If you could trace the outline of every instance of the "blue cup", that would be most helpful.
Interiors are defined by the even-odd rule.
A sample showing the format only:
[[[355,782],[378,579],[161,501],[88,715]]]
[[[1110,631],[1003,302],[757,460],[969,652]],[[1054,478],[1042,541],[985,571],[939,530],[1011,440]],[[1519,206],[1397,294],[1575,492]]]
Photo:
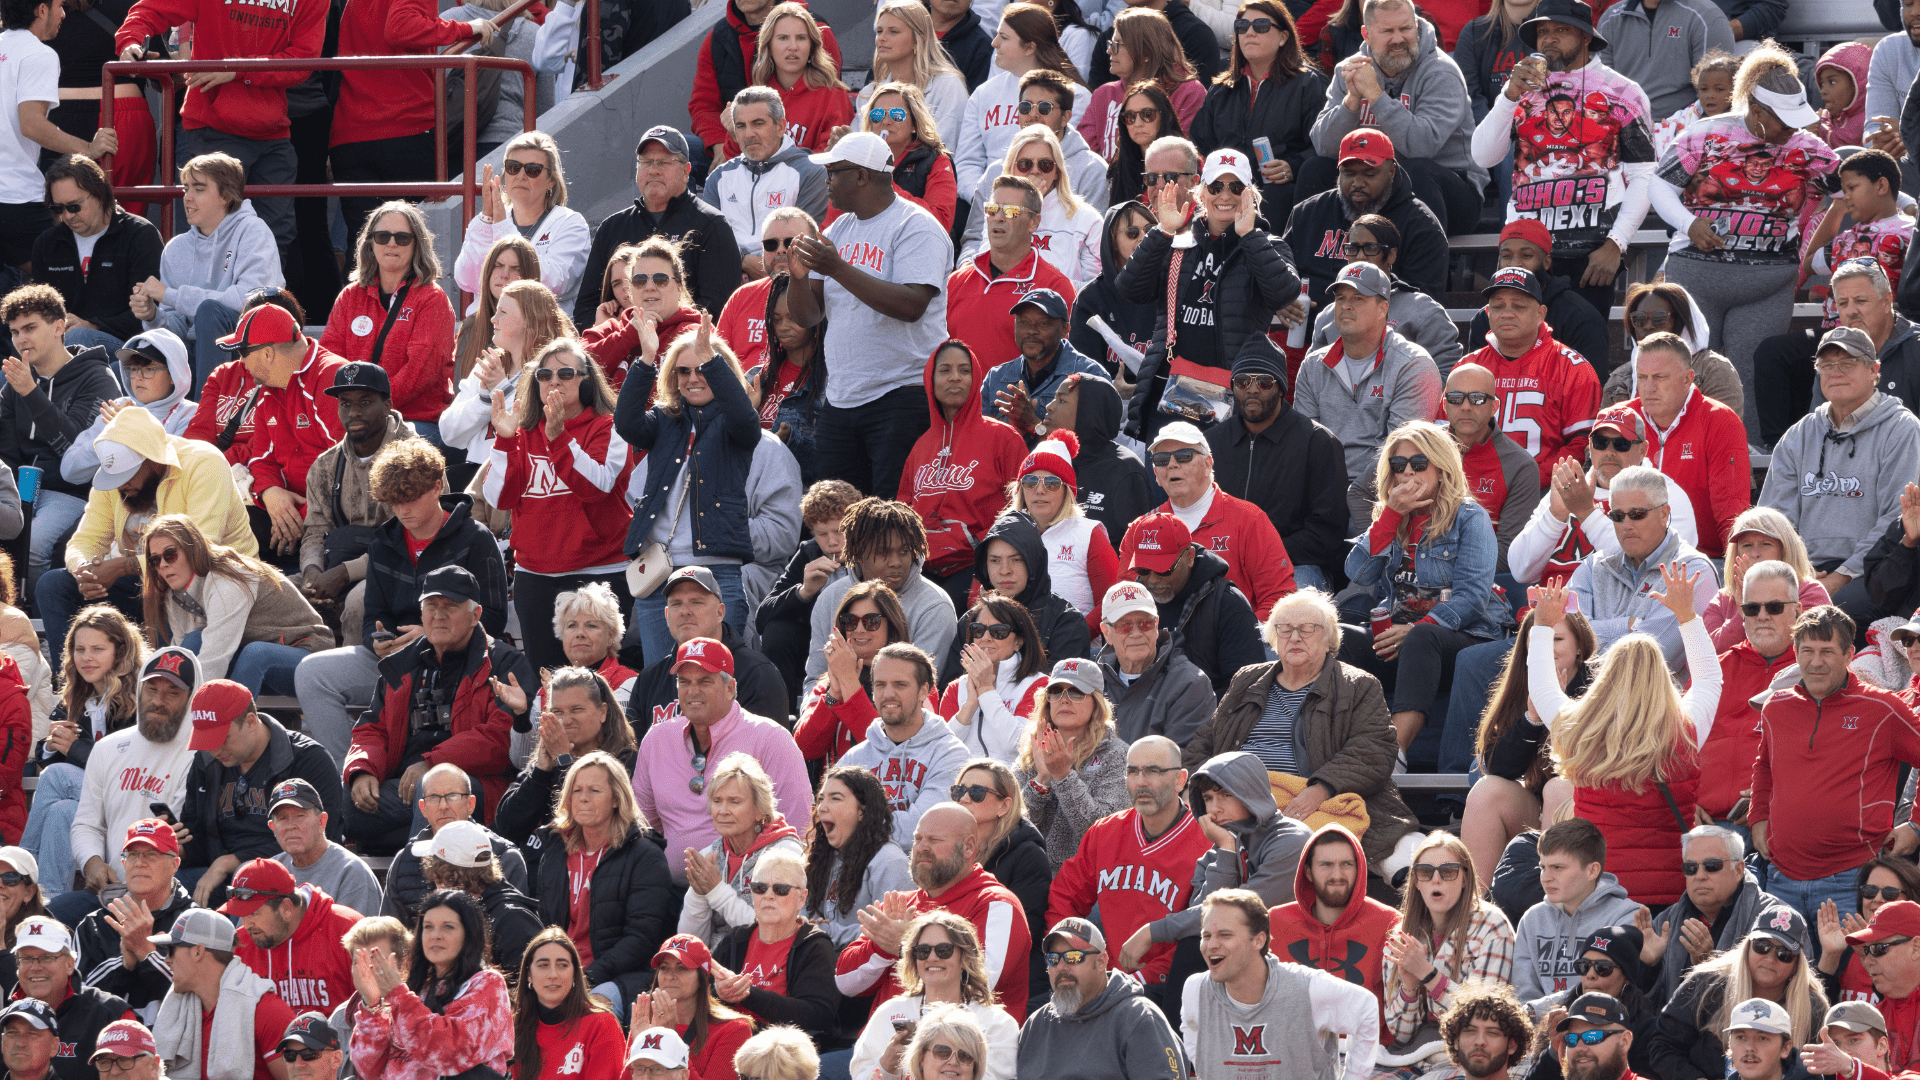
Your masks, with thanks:
[[[24,505],[35,503],[40,486],[42,471],[39,467],[31,466],[23,466],[18,470],[17,481],[20,496]]]

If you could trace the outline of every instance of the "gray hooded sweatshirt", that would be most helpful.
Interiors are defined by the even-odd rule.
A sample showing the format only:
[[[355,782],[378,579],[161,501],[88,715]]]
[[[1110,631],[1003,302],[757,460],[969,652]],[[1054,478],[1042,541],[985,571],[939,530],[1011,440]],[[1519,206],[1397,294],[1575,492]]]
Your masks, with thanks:
[[[1312,127],[1311,136],[1317,154],[1336,158],[1341,138],[1360,126],[1376,126],[1388,136],[1399,159],[1430,160],[1461,175],[1479,191],[1489,180],[1488,172],[1472,160],[1470,141],[1475,122],[1465,78],[1453,58],[1442,51],[1433,25],[1422,19],[1416,63],[1396,79],[1377,72],[1385,92],[1376,106],[1363,103],[1358,114],[1343,106],[1347,91],[1342,73],[1336,66],[1327,93],[1326,103]],[[1357,54],[1371,58],[1370,47],[1363,43]]]
[[[1846,432],[1835,430],[1831,403],[1824,403],[1792,425],[1776,446],[1767,478],[1757,503],[1783,512],[1806,543],[1809,559],[1817,571],[1834,567],[1855,579],[1863,575],[1866,554],[1900,514],[1900,496],[1905,485],[1920,479],[1920,419],[1896,400],[1878,392],[1855,413]]]
[[[1294,408],[1304,416],[1329,428],[1342,443],[1349,481],[1362,491],[1371,492],[1376,461],[1385,437],[1400,424],[1413,420],[1429,420],[1440,414],[1442,383],[1437,364],[1426,350],[1390,327],[1385,333],[1384,348],[1357,385],[1348,380],[1345,349],[1339,339],[1309,354],[1298,371]]]
[[[1464,354],[1460,330],[1440,302],[1395,277],[1389,300],[1388,325],[1403,337],[1425,350],[1435,363],[1443,381]],[[1333,307],[1328,305],[1320,308],[1316,316],[1310,349],[1317,350],[1330,345],[1339,338],[1333,322]]]
[[[1666,117],[1698,100],[1690,79],[1691,70],[1712,47],[1733,53],[1735,46],[1728,16],[1714,0],[1664,0],[1650,13],[1639,0],[1625,0],[1608,8],[1599,18],[1596,28],[1609,47],[1599,52],[1601,63],[1640,85],[1648,99],[1652,118]]]
[[[155,337],[167,360],[167,369],[173,384],[172,390],[162,398],[144,405],[169,435],[182,435],[197,410],[197,403],[186,398],[194,384],[191,363],[184,344],[168,330],[145,332]],[[72,484],[90,484],[98,468],[99,460],[94,448],[96,440],[106,425],[106,418],[100,417],[69,446],[61,461],[61,476]],[[121,361],[116,359],[108,366],[121,387],[130,389],[131,385]],[[133,397],[124,395],[114,400],[120,403],[134,404]]]
[[[168,311],[177,313],[190,324],[203,301],[214,300],[239,313],[250,290],[284,285],[278,247],[270,228],[254,212],[250,200],[243,200],[240,206],[228,214],[208,236],[195,226],[172,238],[163,250],[159,276],[167,287],[166,297],[159,304],[153,320],[142,321],[146,330],[165,326]]]
[[[1104,988],[1070,1015],[1058,1009],[1059,996],[1030,1015],[1020,1032],[1015,1076],[1064,1080],[1186,1080],[1188,1073],[1180,1041],[1161,1010],[1145,998],[1140,986],[1132,977],[1109,970]]]
[[[1147,734],[1160,734],[1183,746],[1212,714],[1217,703],[1209,678],[1171,642],[1171,633],[1164,629],[1159,632],[1156,655],[1143,672],[1129,680],[1122,675],[1114,647],[1103,642],[1094,657],[1104,672],[1106,695],[1113,711],[1114,736],[1129,745]]]
[[[924,707],[922,729],[899,744],[888,735],[885,722],[877,718],[870,723],[865,741],[850,748],[837,764],[865,767],[881,781],[893,813],[893,839],[903,850],[911,847],[918,820],[933,805],[948,800],[950,787],[956,782],[962,764],[973,755],[949,730],[942,717]]]
[[[1259,894],[1270,909],[1293,902],[1295,878],[1301,855],[1313,833],[1305,824],[1280,814],[1264,764],[1252,753],[1237,751],[1212,757],[1197,770],[1190,781],[1190,794],[1204,777],[1241,801],[1254,817],[1223,826],[1236,838],[1237,852],[1212,849],[1196,865],[1188,907],[1149,924],[1154,943],[1172,942],[1199,933],[1202,915],[1201,904],[1212,892],[1228,888],[1248,888]],[[1204,813],[1204,798],[1190,798],[1197,813]]]
[[[922,577],[922,564],[916,560],[897,596],[907,618],[909,639],[937,659],[947,654],[957,628],[957,613],[947,592]],[[835,573],[817,596],[810,615],[811,636],[806,671],[809,682],[826,672],[826,663],[823,649],[831,634],[834,616],[844,594],[862,579],[857,567],[849,567]]]
[[[1522,916],[1515,930],[1514,962],[1514,984],[1517,995],[1536,1017],[1542,1016],[1555,1004],[1552,1000],[1579,980],[1572,966],[1588,936],[1606,926],[1631,925],[1640,905],[1629,897],[1612,873],[1602,873],[1592,892],[1571,915],[1558,906],[1544,901],[1534,904]]]
[[[1652,597],[1661,589],[1661,566],[1677,561],[1685,565],[1687,573],[1700,576],[1695,586],[1695,612],[1704,613],[1718,589],[1718,576],[1711,562],[1674,532],[1670,525],[1666,536],[1657,548],[1636,565],[1622,550],[1592,553],[1579,563],[1565,585],[1568,591],[1575,594],[1603,651],[1630,632],[1647,633],[1659,642],[1670,667],[1678,671],[1685,668],[1684,652],[1677,620],[1669,608]]]

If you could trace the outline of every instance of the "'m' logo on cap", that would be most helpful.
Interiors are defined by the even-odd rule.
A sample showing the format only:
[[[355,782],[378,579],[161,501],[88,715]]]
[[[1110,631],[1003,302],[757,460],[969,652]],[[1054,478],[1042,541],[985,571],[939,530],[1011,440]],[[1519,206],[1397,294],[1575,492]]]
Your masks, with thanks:
[[[179,653],[164,653],[154,659],[154,671],[164,671],[175,674],[179,674],[184,662],[184,656]]]
[[[698,657],[704,657],[705,651],[705,642],[697,640],[689,643],[685,648],[684,653],[685,658],[691,659]]]
[[[1597,937],[1591,941],[1591,948],[1596,951],[1606,951],[1610,949],[1611,943],[1610,939]]]
[[[1354,265],[1348,267],[1342,274],[1342,278],[1357,278],[1362,276],[1362,271],[1359,265]]]
[[[642,1044],[642,1049],[657,1050],[662,1048],[662,1036],[657,1033],[643,1035]]]
[[[1145,590],[1141,586],[1129,584],[1123,587],[1116,598],[1123,600],[1139,600],[1145,598]]]
[[[1158,540],[1158,530],[1142,530],[1136,547],[1141,549],[1157,551],[1161,549]]]

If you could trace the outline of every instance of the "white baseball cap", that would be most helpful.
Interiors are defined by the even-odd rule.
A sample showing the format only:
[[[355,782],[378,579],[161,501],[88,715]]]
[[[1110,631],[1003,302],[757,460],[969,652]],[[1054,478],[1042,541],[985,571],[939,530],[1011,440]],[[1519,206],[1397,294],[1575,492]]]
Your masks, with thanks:
[[[1207,156],[1203,169],[1201,178],[1203,184],[1210,184],[1223,175],[1231,175],[1239,179],[1243,184],[1252,185],[1254,181],[1251,168],[1246,157],[1238,151],[1230,149],[1221,149]]]
[[[1124,616],[1133,613],[1145,613],[1158,618],[1158,608],[1151,593],[1136,581],[1119,581],[1109,588],[1103,599],[1101,611],[1101,621],[1109,625],[1117,625]]]
[[[1763,998],[1750,998],[1733,1007],[1729,1015],[1726,1031],[1746,1029],[1791,1036],[1793,1029],[1791,1018],[1787,1011],[1779,1004]]]
[[[100,463],[92,481],[95,490],[110,491],[116,490],[132,479],[147,459],[141,454],[120,442],[102,438],[95,441],[95,453]]]
[[[433,837],[413,842],[412,853],[420,858],[430,855],[448,864],[468,868],[476,868],[489,865],[493,857],[490,836],[484,827],[470,820],[457,820],[444,825]]]
[[[879,134],[871,132],[853,132],[844,136],[827,152],[810,155],[810,160],[821,165],[844,163],[854,164],[870,170],[887,171],[893,167],[891,152],[885,141]]]
[[[1174,443],[1195,447],[1210,456],[1210,446],[1206,438],[1199,428],[1187,421],[1177,421],[1164,425],[1154,437],[1149,447],[1150,451],[1166,443]]]
[[[18,953],[22,948],[31,947],[50,953],[74,953],[71,934],[65,925],[58,920],[47,916],[32,916],[22,921],[16,929],[16,941],[11,951]]]
[[[656,1026],[644,1029],[636,1033],[630,1041],[626,1063],[629,1068],[638,1061],[647,1060],[668,1069],[686,1068],[689,1058],[688,1046],[672,1028]]]

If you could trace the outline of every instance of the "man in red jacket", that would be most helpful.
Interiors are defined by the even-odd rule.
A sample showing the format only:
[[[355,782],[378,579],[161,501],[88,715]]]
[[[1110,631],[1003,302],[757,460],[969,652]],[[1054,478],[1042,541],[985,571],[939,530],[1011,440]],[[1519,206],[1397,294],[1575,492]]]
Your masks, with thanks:
[[[1382,997],[1382,966],[1385,936],[1399,923],[1398,911],[1365,895],[1368,873],[1365,855],[1353,834],[1335,822],[1319,828],[1309,842],[1296,872],[1294,901],[1271,911],[1272,949],[1283,960],[1325,970],[1367,988],[1378,999]]]
[[[947,324],[949,336],[963,340],[973,352],[977,362],[992,367],[1019,356],[1011,310],[1020,298],[1035,289],[1053,289],[1071,306],[1076,295],[1071,281],[1033,248],[1032,237],[1041,217],[1042,199],[1032,182],[1022,177],[1000,176],[992,190],[990,204],[998,208],[985,222],[987,249],[949,275],[947,286]]]
[[[1903,1080],[1920,1080],[1920,903],[1902,899],[1881,906],[1868,926],[1849,934],[1847,938],[1882,998],[1877,1007],[1885,1021],[1887,1069],[1883,1070],[1838,1049],[1823,1030],[1821,1043],[1805,1048],[1805,1062],[1812,1073],[1842,1076],[1843,1080],[1888,1080],[1889,1072]]]
[[[1204,435],[1194,425],[1181,421],[1164,425],[1148,450],[1156,481],[1169,497],[1155,512],[1173,514],[1188,526],[1193,542],[1223,558],[1228,564],[1228,578],[1248,597],[1257,618],[1263,620],[1275,602],[1296,590],[1293,565],[1271,520],[1258,506],[1223,492],[1213,480],[1211,448]]]
[[[904,931],[916,915],[934,909],[948,910],[971,921],[979,934],[988,981],[997,993],[1000,1005],[1018,1022],[1026,1020],[1031,932],[1019,898],[980,867],[973,814],[958,803],[945,802],[929,807],[916,826],[909,872],[918,889],[910,894],[890,893],[862,917],[866,931],[841,951],[836,967],[836,983],[843,996],[871,996],[875,1006],[901,993],[896,974]]]
[[[254,411],[255,432],[248,462],[254,498],[271,518],[270,544],[263,545],[262,556],[271,558],[268,548],[284,556],[295,556],[303,533],[308,470],[315,458],[344,437],[335,400],[325,395],[345,361],[306,337],[287,309],[269,302],[244,312],[233,333],[218,340],[220,347],[243,361],[247,374],[263,388]]]
[[[290,1008],[301,1011],[312,1009],[327,1013],[353,996],[352,959],[340,942],[360,919],[362,914],[335,902],[325,891],[314,885],[297,885],[290,869],[277,861],[263,858],[250,861],[236,872],[229,887],[230,899],[217,910],[239,919],[241,932],[235,953],[251,970],[273,982],[276,992]]]
[[[1624,404],[1645,416],[1648,429],[1648,462],[1686,491],[1697,515],[1700,552],[1714,558],[1723,558],[1733,521],[1750,506],[1751,483],[1745,428],[1739,413],[1702,393],[1695,384],[1688,344],[1676,334],[1661,332],[1641,340],[1635,366],[1637,396]]]

